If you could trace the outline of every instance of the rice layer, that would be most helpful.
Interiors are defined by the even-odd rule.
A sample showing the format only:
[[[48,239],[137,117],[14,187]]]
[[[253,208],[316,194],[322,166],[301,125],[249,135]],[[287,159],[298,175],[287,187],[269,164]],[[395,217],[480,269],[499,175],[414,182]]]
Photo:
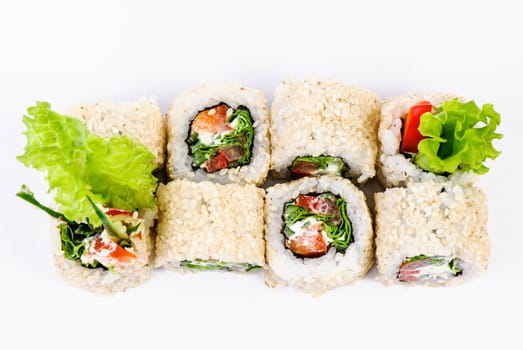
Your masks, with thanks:
[[[223,83],[221,84],[209,84],[187,91],[175,98],[167,115],[168,143],[168,171],[171,178],[186,178],[195,181],[210,181],[222,183],[237,183],[242,182],[260,184],[266,179],[269,167],[270,151],[269,147],[268,126],[269,120],[266,99],[260,91],[249,89],[233,83]],[[188,137],[190,124],[199,112],[223,102],[234,109],[240,106],[248,107],[253,120],[254,136],[250,163],[239,167],[221,170],[213,173],[208,173],[201,169],[195,170],[191,166],[192,158],[189,154],[189,148],[185,141]]]
[[[159,202],[159,220],[157,228],[157,255],[155,265],[171,268],[178,268],[181,261],[197,259],[223,261],[233,263],[246,263],[264,266],[263,211],[263,190],[251,184],[231,184],[225,185],[217,184],[206,181],[197,183],[182,179],[172,181],[166,185],[160,185],[158,192]]]
[[[490,245],[487,229],[487,212],[486,197],[483,191],[474,186],[464,186],[451,182],[439,183],[432,181],[421,183],[413,183],[404,188],[391,188],[382,193],[375,193],[376,229],[376,247],[377,267],[382,280],[388,283],[399,283],[397,276],[400,265],[406,258],[420,255],[458,257],[464,261],[463,275],[452,279],[457,281],[486,269],[490,250]]]
[[[166,133],[163,116],[157,102],[153,99],[145,98],[141,98],[133,102],[124,101],[116,104],[102,103],[98,103],[91,105],[80,105],[73,110],[72,114],[83,121],[90,131],[102,137],[107,138],[117,135],[126,135],[136,142],[144,145],[155,155],[158,166],[162,168],[165,160],[165,151]]]
[[[380,103],[376,95],[366,90],[350,86],[342,82],[334,81],[309,81],[289,80],[284,82],[276,89],[271,109],[271,130],[272,158],[271,169],[275,170],[278,176],[284,178],[289,176],[288,168],[297,156],[308,156],[328,155],[341,157],[350,167],[349,176],[356,177],[360,183],[365,181],[375,175],[375,162],[377,150],[377,143],[376,134],[378,123]]]
[[[327,176],[316,178],[305,178],[287,183],[275,185],[267,189],[265,212],[266,220],[267,260],[269,269],[266,273],[266,283],[273,288],[276,284],[288,285],[294,285],[314,294],[319,294],[327,290],[350,283],[363,277],[371,267],[373,255],[373,234],[372,223],[364,195],[349,180]],[[284,242],[282,214],[285,203],[293,201],[299,194],[330,192],[342,197],[347,201],[347,214],[352,224],[354,241],[344,253],[338,252],[332,246],[325,255],[317,258],[298,258],[286,247]]]

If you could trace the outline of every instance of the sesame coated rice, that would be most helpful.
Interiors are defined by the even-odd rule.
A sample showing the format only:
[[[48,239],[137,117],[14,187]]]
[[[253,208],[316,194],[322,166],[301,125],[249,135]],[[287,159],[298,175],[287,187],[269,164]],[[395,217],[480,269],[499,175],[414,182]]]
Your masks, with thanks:
[[[405,188],[389,188],[385,192],[375,194],[376,228],[376,247],[377,266],[381,279],[387,283],[398,283],[397,276],[400,265],[408,257],[421,255],[457,257],[464,261],[463,275],[452,280],[458,281],[473,275],[486,269],[490,250],[490,244],[487,229],[487,206],[485,193],[476,186],[464,186],[450,181],[442,183],[429,181],[421,183],[411,183]]]

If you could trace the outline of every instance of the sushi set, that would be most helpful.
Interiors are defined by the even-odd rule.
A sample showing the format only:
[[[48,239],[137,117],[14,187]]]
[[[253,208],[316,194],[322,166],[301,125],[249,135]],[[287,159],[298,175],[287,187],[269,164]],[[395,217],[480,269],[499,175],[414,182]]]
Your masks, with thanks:
[[[16,158],[24,165],[44,172],[55,202],[43,205],[25,184],[17,196],[49,214],[52,220],[51,240],[57,273],[68,283],[98,293],[121,292],[144,283],[157,267],[179,272],[213,270],[264,274],[267,287],[292,286],[315,295],[362,280],[375,262],[379,278],[384,284],[442,286],[462,282],[487,270],[490,249],[486,195],[478,185],[479,176],[489,171],[484,162],[501,154],[492,143],[503,136],[496,131],[501,119],[491,104],[479,105],[462,97],[444,94],[411,94],[382,100],[371,91],[333,80],[284,80],[276,89],[270,106],[262,92],[232,83],[205,84],[176,96],[165,116],[154,99],[142,98],[134,102],[82,104],[65,115],[53,111],[48,102],[36,102],[23,118],[27,141],[24,153]],[[376,177],[385,189],[374,194],[374,208],[370,210],[361,186]]]

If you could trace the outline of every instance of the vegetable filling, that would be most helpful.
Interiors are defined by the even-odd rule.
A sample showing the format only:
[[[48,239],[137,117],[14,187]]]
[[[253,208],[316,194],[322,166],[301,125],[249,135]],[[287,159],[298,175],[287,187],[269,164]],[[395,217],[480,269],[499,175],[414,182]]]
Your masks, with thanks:
[[[354,240],[351,223],[346,212],[346,200],[329,192],[319,194],[300,195],[293,201],[285,204],[283,213],[285,244],[296,256],[310,258],[320,257],[327,253],[330,246],[335,247],[338,252],[344,252],[347,248]]]
[[[496,112],[491,104],[484,104],[481,109],[472,101],[463,103],[455,99],[443,102],[440,106],[433,106],[429,101],[422,101],[411,107],[404,121],[401,147],[401,151],[410,154],[414,154],[414,163],[422,169],[438,174],[449,174],[459,171],[473,171],[478,174],[485,174],[489,169],[483,164],[487,158],[494,159],[501,153],[492,146],[492,140],[502,138],[501,134],[494,132],[500,123],[500,115]]]
[[[404,282],[444,281],[462,274],[463,270],[461,266],[462,262],[459,258],[455,258],[443,256],[433,256],[417,255],[419,256],[407,257],[401,265],[399,269],[398,276],[399,281]]]
[[[231,271],[248,272],[257,271],[263,268],[257,264],[228,262],[215,260],[209,260],[197,259],[195,260],[184,260],[180,262],[180,266],[183,267],[201,270],[216,270]]]
[[[290,167],[291,174],[294,179],[308,176],[331,175],[339,176],[343,176],[344,172],[348,170],[348,168],[344,161],[340,157],[324,156],[304,156],[300,157],[296,157]]]
[[[189,154],[192,158],[192,167],[195,169],[202,169],[208,172],[214,172],[226,168],[233,168],[250,163],[254,133],[253,124],[250,112],[245,106],[239,106],[235,111],[223,102],[218,105],[204,110],[198,113],[191,123],[188,138],[185,140],[189,147]]]
[[[125,210],[113,209],[102,210],[89,199],[104,225],[94,226],[88,222],[77,222],[68,220],[63,214],[45,206],[38,201],[27,187],[23,186],[21,191],[16,195],[48,213],[52,217],[61,221],[58,227],[60,232],[61,246],[65,258],[79,262],[83,267],[111,269],[119,265],[135,262],[137,257],[133,241],[143,239],[142,232],[143,220],[137,214]]]

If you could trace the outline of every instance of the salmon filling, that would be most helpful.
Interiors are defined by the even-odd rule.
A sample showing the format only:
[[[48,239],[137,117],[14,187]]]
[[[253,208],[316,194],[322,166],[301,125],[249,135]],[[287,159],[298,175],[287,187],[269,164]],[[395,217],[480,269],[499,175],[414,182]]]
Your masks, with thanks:
[[[83,266],[90,267],[100,267],[109,269],[115,266],[132,263],[138,259],[134,248],[133,241],[143,239],[142,231],[143,225],[143,219],[139,217],[136,213],[118,209],[110,209],[105,212],[106,217],[110,220],[110,225],[104,224],[103,231],[97,234],[84,238],[82,242],[82,253],[78,255]]]
[[[336,196],[329,192],[319,194],[300,195],[293,201],[285,204],[284,208],[283,217],[284,224],[283,233],[285,237],[285,246],[293,252],[296,256],[310,258],[314,258],[319,257],[327,253],[329,247],[333,246],[338,251],[344,252],[350,244],[354,241],[351,223],[346,213],[346,202],[343,198]]]
[[[432,256],[418,255],[420,256],[409,257],[404,260],[399,269],[398,276],[398,280],[402,282],[413,282],[436,281],[445,281],[462,274],[463,270],[461,266],[462,262],[459,258],[453,258],[442,256]]]
[[[218,105],[204,110],[198,113],[191,123],[188,138],[185,140],[189,147],[189,154],[192,158],[192,167],[195,169],[202,169],[209,173],[217,171],[221,169],[237,167],[251,163],[250,162],[254,132],[252,120],[249,110],[245,107],[241,106],[234,110],[224,103]]]
[[[340,157],[326,156],[304,156],[295,158],[290,167],[289,167],[292,177],[296,179],[307,176],[315,176],[326,175],[343,176],[348,169],[348,168],[344,161]]]

